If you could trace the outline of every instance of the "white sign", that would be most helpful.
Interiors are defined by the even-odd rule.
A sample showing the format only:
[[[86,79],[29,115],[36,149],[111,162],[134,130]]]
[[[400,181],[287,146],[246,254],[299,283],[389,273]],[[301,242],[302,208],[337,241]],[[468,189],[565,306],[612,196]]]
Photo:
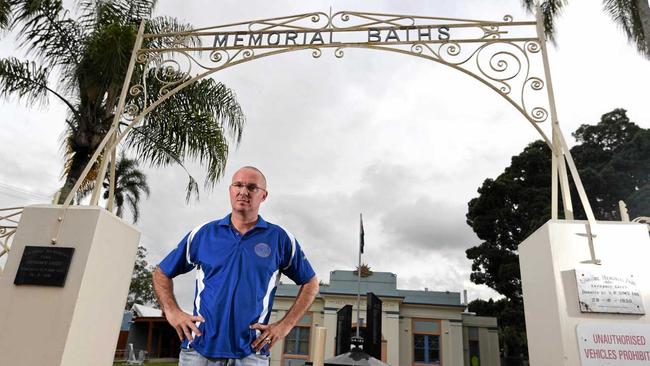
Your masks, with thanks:
[[[578,292],[579,303],[581,312],[590,313],[608,313],[631,314],[645,314],[643,303],[637,284],[636,278],[630,274],[614,274],[601,269],[591,268],[587,269],[575,269]]]
[[[650,324],[628,323],[615,323],[592,322],[578,324],[576,329],[582,366],[633,366],[650,365]]]

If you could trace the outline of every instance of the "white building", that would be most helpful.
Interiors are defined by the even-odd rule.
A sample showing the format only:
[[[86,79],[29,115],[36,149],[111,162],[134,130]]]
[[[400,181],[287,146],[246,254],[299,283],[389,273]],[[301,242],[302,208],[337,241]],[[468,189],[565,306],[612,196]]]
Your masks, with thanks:
[[[499,366],[499,350],[497,324],[496,318],[475,316],[464,312],[465,307],[461,302],[460,292],[398,290],[396,284],[396,275],[388,272],[375,272],[361,279],[361,295],[360,318],[365,320],[365,295],[370,291],[382,300],[382,360],[393,366],[429,365],[444,366]],[[334,357],[337,311],[345,305],[353,305],[353,327],[355,327],[357,282],[356,272],[337,270],[330,273],[329,285],[321,285],[320,292],[307,314],[285,339],[274,346],[271,359],[271,366],[296,366],[310,360],[315,349],[312,339],[314,326],[323,326],[327,328],[325,359]],[[297,285],[280,284],[277,289],[270,322],[280,320],[290,307],[299,289]]]

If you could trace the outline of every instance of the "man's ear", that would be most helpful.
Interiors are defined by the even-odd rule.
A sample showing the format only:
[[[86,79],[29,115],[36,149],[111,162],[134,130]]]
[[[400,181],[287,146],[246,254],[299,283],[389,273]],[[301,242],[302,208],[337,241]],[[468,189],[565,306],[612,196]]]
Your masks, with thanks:
[[[264,191],[264,196],[263,194],[262,202],[265,201],[268,196],[268,191]]]

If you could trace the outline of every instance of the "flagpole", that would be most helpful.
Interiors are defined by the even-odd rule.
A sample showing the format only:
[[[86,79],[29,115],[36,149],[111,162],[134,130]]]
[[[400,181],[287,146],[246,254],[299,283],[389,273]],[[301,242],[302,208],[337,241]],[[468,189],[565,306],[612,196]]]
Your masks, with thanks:
[[[359,339],[360,337],[360,293],[361,271],[361,255],[363,251],[363,247],[364,235],[362,219],[362,215],[360,212],[360,235],[359,244],[358,265],[357,269],[358,275],[357,298],[357,317],[356,338]]]

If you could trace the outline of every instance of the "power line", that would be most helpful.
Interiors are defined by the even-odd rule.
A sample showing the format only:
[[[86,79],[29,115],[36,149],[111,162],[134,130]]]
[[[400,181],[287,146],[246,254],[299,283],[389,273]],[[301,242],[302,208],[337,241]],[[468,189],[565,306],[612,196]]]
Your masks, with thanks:
[[[24,196],[29,196],[33,198],[43,199],[48,200],[52,197],[51,196],[36,192],[27,190],[19,187],[14,186],[4,183],[0,182],[0,189],[8,190],[9,191],[20,194]]]

